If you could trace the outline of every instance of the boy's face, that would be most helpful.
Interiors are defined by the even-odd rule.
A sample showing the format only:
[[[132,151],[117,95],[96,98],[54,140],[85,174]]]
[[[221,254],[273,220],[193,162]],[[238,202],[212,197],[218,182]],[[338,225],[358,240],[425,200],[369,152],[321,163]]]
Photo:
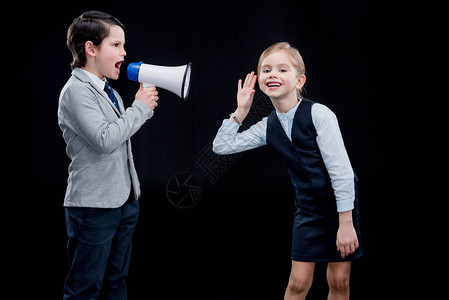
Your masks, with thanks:
[[[270,54],[262,61],[260,74],[258,79],[260,88],[263,92],[273,100],[286,98],[289,97],[296,97],[296,90],[302,87],[305,81],[305,75],[298,76],[296,70],[285,51],[278,51]]]
[[[119,26],[115,25],[111,25],[109,35],[103,39],[102,43],[97,47],[94,46],[93,53],[93,66],[96,70],[91,70],[95,74],[102,79],[105,77],[112,79],[118,79],[120,71],[120,67],[124,60],[126,53],[124,49],[125,39],[125,35],[123,29]]]

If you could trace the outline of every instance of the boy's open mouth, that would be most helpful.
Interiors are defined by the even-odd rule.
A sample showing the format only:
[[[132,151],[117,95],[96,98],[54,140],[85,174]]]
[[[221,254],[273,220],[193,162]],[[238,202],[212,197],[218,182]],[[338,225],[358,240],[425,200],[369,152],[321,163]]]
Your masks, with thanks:
[[[115,64],[115,68],[120,69],[120,67],[123,62],[123,61],[124,60],[120,61]]]

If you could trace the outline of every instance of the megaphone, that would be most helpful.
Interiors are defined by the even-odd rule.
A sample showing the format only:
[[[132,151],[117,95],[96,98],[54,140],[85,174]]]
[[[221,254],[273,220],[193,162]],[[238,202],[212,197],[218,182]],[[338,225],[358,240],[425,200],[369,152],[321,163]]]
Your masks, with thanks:
[[[141,61],[137,63],[130,63],[127,68],[127,75],[130,80],[142,83],[144,88],[155,86],[171,91],[180,97],[185,100],[188,95],[190,87],[191,63],[181,66],[170,67],[146,64]]]

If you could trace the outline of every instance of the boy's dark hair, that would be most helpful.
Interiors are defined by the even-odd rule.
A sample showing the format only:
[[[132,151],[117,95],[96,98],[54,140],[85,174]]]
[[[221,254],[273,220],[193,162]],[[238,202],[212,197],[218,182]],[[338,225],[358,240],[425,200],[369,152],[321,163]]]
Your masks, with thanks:
[[[67,45],[72,54],[73,58],[71,65],[72,70],[77,67],[84,67],[86,63],[85,44],[87,41],[91,41],[95,46],[99,46],[103,40],[105,38],[109,35],[110,25],[118,25],[125,31],[125,27],[121,22],[114,17],[106,13],[98,11],[89,11],[82,14],[73,21],[67,32]]]

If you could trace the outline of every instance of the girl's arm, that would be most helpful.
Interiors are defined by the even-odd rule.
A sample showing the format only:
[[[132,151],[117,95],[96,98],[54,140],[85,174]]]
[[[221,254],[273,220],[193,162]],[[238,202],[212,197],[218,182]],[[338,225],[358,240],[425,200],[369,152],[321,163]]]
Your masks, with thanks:
[[[312,107],[312,117],[317,133],[317,142],[325,164],[331,179],[332,185],[337,202],[337,209],[339,213],[339,228],[337,234],[336,245],[338,250],[343,258],[353,253],[359,247],[359,243],[356,232],[353,225],[352,210],[354,207],[355,191],[354,184],[354,174],[343,141],[335,114],[324,105],[314,104]]]
[[[238,128],[246,117],[251,107],[255,91],[254,88],[257,77],[253,72],[247,75],[242,87],[242,80],[239,80],[238,85],[237,102],[238,106],[237,109],[228,120],[224,120],[222,125],[218,131],[213,143],[213,151],[218,154],[230,154],[244,151],[266,145],[266,128],[267,118],[263,119],[242,133],[238,133]]]
[[[312,106],[312,117],[315,128],[317,132],[317,143],[327,170],[329,174],[336,199],[338,212],[351,211],[354,207],[355,192],[354,183],[354,173],[349,160],[335,114],[330,109],[323,105],[316,103]]]
[[[224,120],[222,125],[218,131],[213,143],[213,151],[218,154],[223,155],[236,153],[252,149],[266,145],[266,132],[267,118],[265,117],[264,119],[252,126],[246,131],[239,133],[238,132],[239,125],[236,123],[229,120]]]

